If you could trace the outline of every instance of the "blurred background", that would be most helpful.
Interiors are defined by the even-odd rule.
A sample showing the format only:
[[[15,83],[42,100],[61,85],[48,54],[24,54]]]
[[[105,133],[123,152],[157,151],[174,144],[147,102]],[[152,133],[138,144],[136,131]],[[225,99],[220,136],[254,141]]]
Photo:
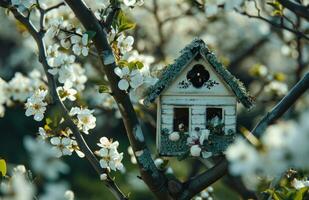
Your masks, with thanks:
[[[130,19],[136,23],[136,28],[129,33],[134,37],[134,48],[139,54],[145,65],[148,65],[152,74],[157,75],[167,65],[179,56],[179,51],[195,37],[202,38],[219,59],[228,69],[233,74],[242,81],[256,100],[256,107],[248,113],[240,104],[238,108],[237,127],[240,132],[245,128],[251,130],[259,119],[277,103],[300,78],[308,71],[309,61],[309,47],[308,43],[309,23],[286,9],[283,10],[264,1],[257,1],[262,15],[270,21],[268,22],[258,17],[248,17],[249,15],[259,16],[254,1],[233,1],[237,6],[230,8],[222,1],[206,1],[198,0],[194,1],[178,0],[146,0],[143,6],[125,10]],[[93,57],[87,60],[80,60],[88,78],[85,89],[80,100],[94,110],[97,118],[97,127],[84,137],[92,149],[97,149],[96,144],[102,135],[120,141],[119,152],[124,152],[124,160],[125,172],[112,174],[122,190],[133,199],[139,200],[154,199],[154,197],[140,178],[138,168],[128,150],[129,144],[123,124],[114,102],[108,94],[98,94],[97,87],[104,82],[104,74],[98,72],[97,60]],[[35,44],[21,24],[14,20],[12,16],[8,17],[4,9],[0,9],[0,77],[8,82],[19,72],[26,76],[34,69],[43,72],[42,68],[38,62]],[[24,103],[15,102],[5,108],[5,116],[0,119],[0,157],[6,160],[12,168],[17,164],[24,164],[27,169],[32,169],[32,159],[34,155],[25,146],[25,138],[35,138],[38,134],[38,129],[44,122],[39,123],[25,116]],[[67,167],[57,178],[57,182],[74,191],[76,198],[93,200],[102,199],[113,199],[110,193],[98,179],[96,173],[87,161],[75,156],[61,158]],[[147,143],[151,147],[154,157],[156,157],[155,136],[156,109],[154,105],[147,108],[137,103],[135,107],[146,134]],[[183,180],[206,169],[200,161],[189,159],[182,161],[170,158],[169,165],[174,174]],[[240,199],[239,195],[232,189],[230,185],[221,180],[213,185],[214,190],[213,195],[214,199]],[[283,118],[292,119],[298,116],[300,112],[309,106],[309,96],[307,92],[289,111]],[[38,186],[38,190],[43,190],[44,178],[34,173],[35,181]],[[88,0],[88,5],[95,7],[95,2]],[[69,7],[63,7],[64,12],[69,12]],[[284,26],[290,27],[293,31],[286,30]],[[272,23],[279,24],[276,28]]]

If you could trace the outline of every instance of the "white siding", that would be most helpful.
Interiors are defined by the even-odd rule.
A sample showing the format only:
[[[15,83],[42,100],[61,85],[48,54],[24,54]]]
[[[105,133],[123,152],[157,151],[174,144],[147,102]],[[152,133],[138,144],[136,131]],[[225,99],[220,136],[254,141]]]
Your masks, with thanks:
[[[236,98],[233,96],[200,96],[184,95],[180,96],[176,95],[165,95],[161,97],[162,106],[163,105],[178,105],[203,106],[207,105],[218,106],[234,106],[236,103]]]

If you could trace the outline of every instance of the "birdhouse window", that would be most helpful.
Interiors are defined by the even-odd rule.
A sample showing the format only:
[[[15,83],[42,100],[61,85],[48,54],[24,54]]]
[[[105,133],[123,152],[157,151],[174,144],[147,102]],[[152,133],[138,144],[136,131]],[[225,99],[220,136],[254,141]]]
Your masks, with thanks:
[[[175,108],[174,109],[173,126],[173,131],[182,132],[188,132],[189,124],[189,108],[187,107],[177,107]]]
[[[210,76],[209,72],[206,70],[204,66],[200,64],[195,64],[192,69],[187,73],[187,80],[192,83],[192,85],[196,88],[200,88],[209,80]]]
[[[206,128],[211,128],[208,126],[212,125],[216,125],[215,126],[222,123],[223,119],[223,110],[222,108],[214,107],[208,107],[210,108],[206,108]]]

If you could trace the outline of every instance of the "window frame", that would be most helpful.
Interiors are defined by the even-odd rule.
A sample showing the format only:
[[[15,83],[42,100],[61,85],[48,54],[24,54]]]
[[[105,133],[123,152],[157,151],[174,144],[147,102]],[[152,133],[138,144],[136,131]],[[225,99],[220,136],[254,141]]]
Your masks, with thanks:
[[[174,120],[175,112],[175,108],[188,108],[188,128],[187,132],[184,133],[186,133],[191,131],[191,115],[192,113],[191,106],[181,105],[174,105],[173,108],[173,118],[172,127],[172,131],[176,131],[174,129]],[[178,130],[177,132],[179,132]]]
[[[207,114],[208,113],[207,110],[209,108],[218,108],[222,110],[221,115],[222,113],[222,120],[221,118],[222,123],[225,123],[225,112],[224,107],[219,107],[221,106],[212,105],[214,106],[206,106],[205,111],[205,128],[207,128],[207,121],[208,123]],[[226,125],[224,125],[223,130],[225,126]]]

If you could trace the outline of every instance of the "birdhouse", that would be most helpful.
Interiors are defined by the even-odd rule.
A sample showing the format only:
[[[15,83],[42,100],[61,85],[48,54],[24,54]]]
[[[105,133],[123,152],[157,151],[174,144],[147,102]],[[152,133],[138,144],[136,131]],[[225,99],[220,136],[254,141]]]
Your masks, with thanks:
[[[155,85],[148,90],[144,103],[146,105],[156,101],[157,105],[157,146],[159,154],[163,156],[180,156],[187,155],[190,151],[190,147],[196,143],[200,145],[203,152],[207,152],[204,157],[221,154],[233,140],[236,129],[236,111],[237,101],[243,104],[243,106],[249,109],[253,106],[253,102],[242,83],[237,79],[217,60],[216,56],[212,53],[201,39],[195,39],[181,51],[181,55],[175,60],[173,64],[168,65]],[[201,134],[203,137],[201,141]]]

